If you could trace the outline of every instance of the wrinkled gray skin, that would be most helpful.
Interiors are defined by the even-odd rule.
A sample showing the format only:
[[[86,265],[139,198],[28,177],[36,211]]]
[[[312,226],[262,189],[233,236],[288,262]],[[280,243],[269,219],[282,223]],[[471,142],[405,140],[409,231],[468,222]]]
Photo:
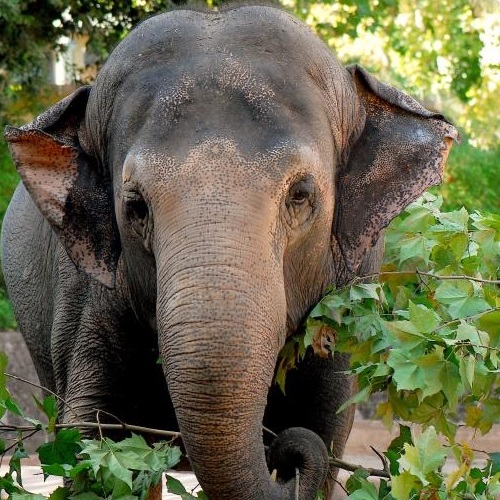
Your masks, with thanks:
[[[350,395],[352,382],[341,373],[347,360],[315,357],[311,353],[289,377],[286,398],[271,385],[279,350],[330,284],[343,285],[355,276],[379,268],[382,228],[428,186],[440,182],[444,162],[456,130],[440,116],[428,112],[409,97],[381,83],[359,67],[343,68],[315,35],[289,15],[270,7],[247,6],[216,13],[176,10],[141,23],[114,51],[92,87],[81,88],[23,128],[6,128],[6,137],[23,182],[15,193],[4,223],[3,244],[5,277],[19,323],[43,383],[67,400],[62,420],[95,419],[95,408],[104,409],[131,423],[167,428],[179,426],[193,468],[210,500],[295,499],[295,467],[300,468],[300,499],[311,499],[326,477],[326,447],[341,455],[351,424],[352,411],[336,416],[336,408]],[[270,480],[262,434],[262,422],[276,432],[286,430],[272,444],[267,458],[270,469],[278,468],[278,482]],[[331,493],[331,475],[323,488]],[[155,362],[159,353],[164,370]]]

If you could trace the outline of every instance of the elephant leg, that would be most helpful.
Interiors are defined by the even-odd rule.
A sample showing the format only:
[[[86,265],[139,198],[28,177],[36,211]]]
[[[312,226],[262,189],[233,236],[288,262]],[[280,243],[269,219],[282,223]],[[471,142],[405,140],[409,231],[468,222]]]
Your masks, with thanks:
[[[58,393],[68,404],[60,410],[61,419],[67,422],[79,420],[96,421],[99,409],[99,421],[116,423],[120,421],[146,427],[177,431],[175,415],[159,359],[157,338],[154,332],[139,324],[130,313],[118,313],[111,302],[100,303],[94,300],[87,309],[82,311],[78,323],[69,325],[67,318],[53,324],[52,343],[52,354]],[[121,432],[111,436],[115,439],[125,437]]]
[[[354,405],[337,415],[337,410],[353,393],[355,387],[353,378],[343,372],[349,368],[349,360],[347,356],[337,354],[334,359],[330,357],[326,359],[314,355],[309,349],[304,358],[297,368],[293,370],[287,375],[285,396],[277,386],[272,387],[270,391],[264,421],[265,426],[277,433],[289,427],[304,427],[312,430],[320,436],[334,456],[341,457],[352,426],[354,415]],[[332,498],[338,470],[332,466],[324,490],[326,499]]]

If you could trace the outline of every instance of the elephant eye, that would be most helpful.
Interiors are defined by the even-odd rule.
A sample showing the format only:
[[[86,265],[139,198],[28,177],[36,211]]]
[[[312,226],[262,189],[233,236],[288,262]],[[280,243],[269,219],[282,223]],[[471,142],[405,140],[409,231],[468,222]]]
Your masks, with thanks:
[[[134,232],[140,236],[144,236],[147,220],[149,213],[149,209],[143,197],[138,192],[130,192],[125,194],[124,198],[125,206],[125,214]]]
[[[314,192],[314,185],[311,179],[302,179],[290,186],[288,197],[288,202],[297,205],[302,205],[311,200],[313,196]]]

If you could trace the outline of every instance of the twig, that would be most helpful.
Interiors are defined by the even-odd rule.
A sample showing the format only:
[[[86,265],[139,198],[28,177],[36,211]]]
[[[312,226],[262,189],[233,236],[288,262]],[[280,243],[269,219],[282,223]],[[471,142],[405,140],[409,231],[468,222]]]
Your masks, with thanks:
[[[181,433],[179,432],[156,429],[123,423],[124,424],[108,424],[93,422],[83,422],[63,423],[55,424],[54,429],[77,428],[84,428],[97,429],[101,428],[104,430],[127,430],[132,432],[147,433],[177,439],[181,437]],[[34,429],[34,426],[30,426],[0,425],[0,431],[32,431],[36,432],[43,429]]]
[[[358,469],[362,469],[368,472],[369,476],[380,477],[390,479],[390,474],[387,470],[383,470],[365,467],[361,465],[352,464],[336,458],[330,457],[330,464],[334,466],[348,471],[353,472]]]
[[[492,313],[490,312],[500,311],[500,307],[493,307],[495,308],[488,309],[479,313],[461,318],[455,319],[445,323],[434,329],[432,333],[434,333],[439,330],[448,326],[450,326],[461,321],[468,321],[473,320],[487,314]],[[496,349],[494,348],[490,347],[492,348],[490,349]]]
[[[74,422],[70,423],[55,424],[55,429],[74,428],[90,428],[106,430],[127,430],[132,432],[145,433],[177,439],[182,437],[180,432],[163,430],[128,424],[124,423],[120,424],[109,424],[93,422]],[[390,478],[390,475],[387,470],[383,470],[375,469],[349,463],[339,459],[330,457],[329,461],[332,466],[352,472],[361,468],[365,470],[372,476]],[[42,429],[35,429],[31,426],[0,425],[0,431],[33,431],[33,434]],[[373,451],[380,457],[378,452],[375,450]]]
[[[54,429],[77,428],[98,429],[101,437],[103,437],[102,430],[127,430],[133,432],[144,433],[176,439],[182,438],[180,432],[169,431],[128,424],[121,421],[118,417],[103,410],[97,410],[97,422],[87,422],[59,423],[54,425]],[[334,458],[330,458],[331,465],[349,471],[354,471],[361,468],[367,471],[369,475],[379,477],[390,478],[389,473],[385,470],[374,469],[348,463],[344,461]],[[62,398],[52,391],[40,385],[12,374],[4,373],[6,377],[20,381],[45,391],[53,395],[65,405],[68,407],[75,417],[79,418],[78,413]],[[0,424],[0,431],[19,431],[23,432],[32,431],[28,437],[43,429],[33,426],[24,426],[6,425]],[[99,422],[99,413],[104,413],[114,418],[121,423],[118,424],[104,424]],[[297,479],[295,488],[297,496],[299,485],[299,472],[296,468],[296,475]],[[263,430],[273,436],[277,436],[273,431],[263,426]],[[14,444],[5,451],[12,449],[16,445]]]
[[[16,442],[4,449],[2,453],[2,456],[6,454],[12,449],[18,446],[20,440],[16,440]],[[32,430],[34,429],[32,428],[30,429],[32,432],[26,436],[23,437],[21,441],[25,439],[28,439],[39,431],[39,429]]]
[[[428,284],[423,278],[423,273],[416,269],[416,274],[419,278],[422,285],[423,284],[425,288],[426,288],[428,292],[431,292],[431,289]]]
[[[9,378],[20,381],[27,384],[35,387],[47,392],[55,397],[65,405],[73,414],[77,419],[82,418],[78,414],[64,399],[54,392],[47,388],[18,376],[5,372],[4,371],[4,375]]]
[[[348,490],[345,487],[338,479],[334,478],[333,477],[333,476],[330,471],[330,476],[332,477],[334,482],[345,492],[346,496],[350,495],[349,494]]]
[[[99,408],[96,412],[96,418],[98,426],[99,433],[101,441],[103,441],[104,438],[102,430],[102,425],[100,421],[100,412]]]
[[[383,470],[389,472],[389,468],[387,459],[385,456],[372,446],[370,446],[370,447],[375,454],[376,454],[381,461],[382,462]]]
[[[474,281],[479,283],[488,284],[500,285],[500,280],[483,279],[465,275],[438,275],[434,273],[421,271],[417,269],[413,271],[383,271],[378,273],[374,273],[355,278],[351,283],[356,283],[368,279],[372,279],[377,277],[381,278],[384,276],[401,276],[406,275],[425,276],[441,280],[467,280]]]
[[[277,434],[273,432],[273,431],[268,428],[264,426],[262,426],[262,429],[273,437],[277,437]]]

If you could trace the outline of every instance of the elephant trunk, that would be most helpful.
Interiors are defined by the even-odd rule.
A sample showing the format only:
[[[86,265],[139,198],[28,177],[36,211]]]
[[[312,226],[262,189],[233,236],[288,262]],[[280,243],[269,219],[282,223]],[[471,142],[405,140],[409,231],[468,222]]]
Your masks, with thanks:
[[[211,248],[204,237],[203,248],[197,255],[178,247],[165,259],[156,259],[165,264],[158,269],[158,324],[160,351],[165,363],[166,378],[189,459],[202,487],[211,500],[295,499],[295,467],[300,471],[300,499],[313,499],[325,478],[328,462],[327,450],[320,438],[305,429],[294,429],[277,438],[270,449],[268,460],[271,467],[277,469],[280,481],[275,482],[271,479],[266,461],[262,432],[263,415],[279,349],[284,342],[286,318],[286,303],[283,280],[277,279],[278,267],[261,253],[253,259],[242,258],[243,250],[228,255],[228,248],[234,247],[234,241],[219,244],[225,248]],[[243,261],[255,263],[249,268],[243,266]],[[192,242],[182,246],[193,249]]]

